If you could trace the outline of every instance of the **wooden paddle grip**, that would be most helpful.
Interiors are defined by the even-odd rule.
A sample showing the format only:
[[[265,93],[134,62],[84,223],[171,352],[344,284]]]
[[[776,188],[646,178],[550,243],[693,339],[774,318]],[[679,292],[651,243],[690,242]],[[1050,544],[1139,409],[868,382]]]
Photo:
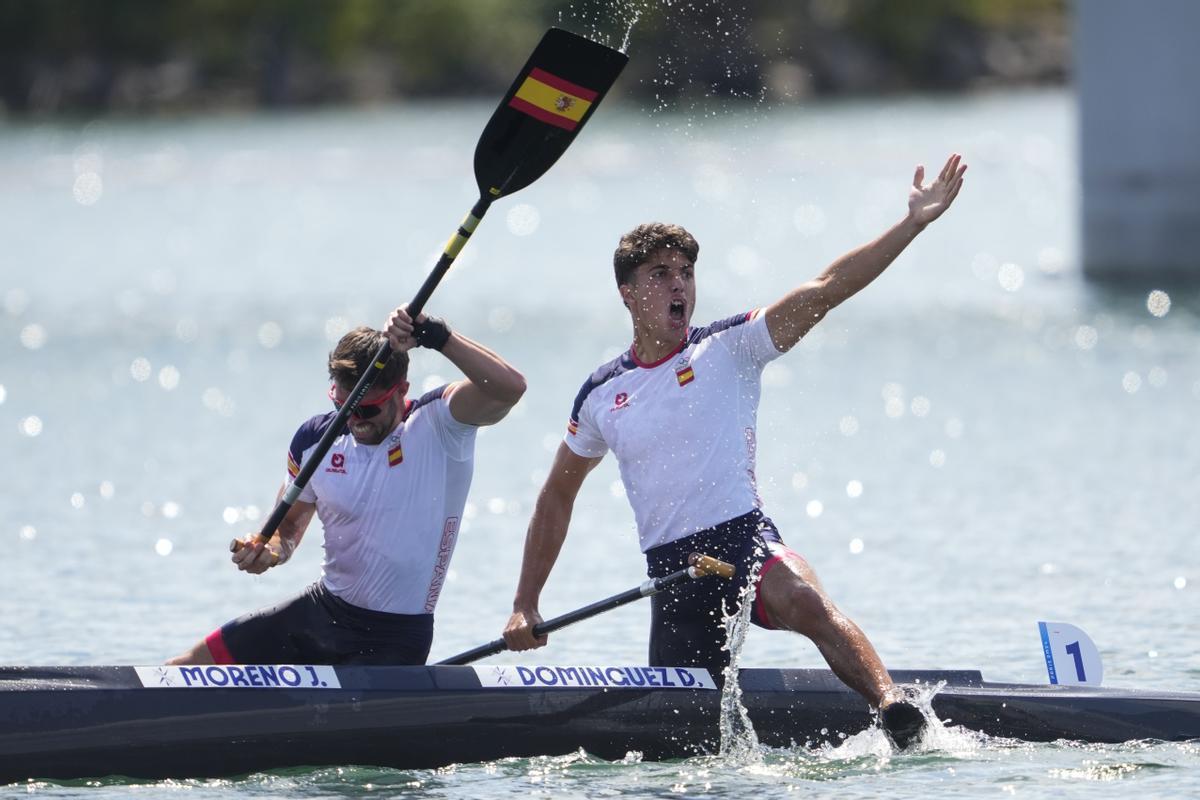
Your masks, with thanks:
[[[700,576],[715,575],[727,579],[733,577],[736,573],[736,568],[730,564],[700,553],[691,553],[688,559],[689,564]]]

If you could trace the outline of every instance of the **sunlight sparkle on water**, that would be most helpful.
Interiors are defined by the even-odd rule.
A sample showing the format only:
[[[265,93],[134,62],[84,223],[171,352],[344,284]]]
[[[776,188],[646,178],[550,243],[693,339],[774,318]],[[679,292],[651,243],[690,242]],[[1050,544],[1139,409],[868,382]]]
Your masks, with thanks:
[[[260,345],[268,350],[276,347],[281,343],[283,336],[283,331],[280,325],[273,321],[266,321],[260,325],[257,334],[257,339]]]
[[[143,357],[139,357],[134,359],[130,366],[130,374],[133,379],[138,382],[144,382],[149,379],[152,372],[152,366],[148,359]]]
[[[1017,292],[1023,285],[1025,277],[1023,268],[1014,263],[1009,262],[1001,265],[997,274],[997,279],[1000,286],[1005,290],[1011,292]]]
[[[166,365],[158,372],[158,382],[161,388],[167,391],[171,391],[177,388],[180,380],[180,374],[177,368],[172,365]]]
[[[36,350],[41,348],[45,344],[47,337],[45,329],[40,324],[32,323],[23,327],[19,335],[19,340],[24,347],[30,350]]]
[[[77,203],[84,206],[90,206],[95,204],[101,199],[103,192],[103,180],[98,173],[89,171],[78,175],[73,183],[72,192],[74,198]]]
[[[1148,295],[1146,304],[1149,312],[1156,317],[1164,317],[1170,310],[1171,304],[1171,300],[1167,292],[1160,290],[1153,290]]]
[[[515,236],[527,236],[535,233],[540,224],[540,213],[536,207],[530,204],[522,203],[514,206],[507,212],[506,223],[509,231]]]

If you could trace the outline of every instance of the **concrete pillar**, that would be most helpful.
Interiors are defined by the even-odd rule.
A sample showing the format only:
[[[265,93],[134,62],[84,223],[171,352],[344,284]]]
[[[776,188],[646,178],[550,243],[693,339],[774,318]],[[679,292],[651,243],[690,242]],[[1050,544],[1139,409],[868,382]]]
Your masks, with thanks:
[[[1082,188],[1082,247],[1085,275],[1096,279],[1184,278],[1200,282],[1200,0],[1075,0],[1075,81],[1079,97],[1080,153]]]

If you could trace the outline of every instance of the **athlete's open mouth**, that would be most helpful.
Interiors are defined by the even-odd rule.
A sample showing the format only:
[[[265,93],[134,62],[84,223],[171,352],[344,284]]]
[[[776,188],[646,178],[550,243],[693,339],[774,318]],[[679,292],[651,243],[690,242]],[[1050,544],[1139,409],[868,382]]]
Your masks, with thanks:
[[[686,311],[686,304],[681,300],[672,300],[669,307],[669,316],[674,321],[681,321],[684,319]]]

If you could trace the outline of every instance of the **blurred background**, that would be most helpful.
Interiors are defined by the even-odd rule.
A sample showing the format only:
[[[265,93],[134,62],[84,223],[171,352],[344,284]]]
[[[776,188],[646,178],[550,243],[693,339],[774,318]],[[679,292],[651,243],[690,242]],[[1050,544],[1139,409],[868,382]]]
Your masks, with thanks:
[[[0,5],[0,95],[8,112],[25,114],[178,113],[201,110],[392,104],[408,99],[492,96],[508,87],[513,63],[521,63],[532,41],[549,25],[564,25],[605,39],[627,34],[638,52],[616,92],[644,105],[718,99],[798,101],[808,98],[927,91],[958,91],[1000,86],[1061,85],[1068,77],[1070,56],[1068,6],[1065,0],[813,0],[806,2],[679,0],[523,0],[348,0],[165,0],[104,0],[5,0]]]
[[[1195,285],[1154,256],[1118,281],[1084,277],[1087,131],[1107,131],[1128,149],[1120,112],[1141,95],[1176,114],[1131,113],[1148,136],[1138,152],[1165,153],[1188,124],[1172,83],[1131,78],[1108,118],[1086,125],[1078,34],[1083,7],[1114,15],[1137,4],[1013,0],[656,2],[209,0],[0,2],[0,554],[8,568],[0,646],[4,663],[156,663],[233,616],[296,592],[319,574],[319,530],[286,568],[251,579],[228,566],[227,540],[260,525],[284,476],[285,447],[301,421],[326,409],[325,356],[340,334],[409,300],[475,196],[471,153],[488,117],[547,25],[559,25],[629,52],[630,66],[578,140],[546,177],[493,209],[428,307],[522,368],[531,390],[507,421],[481,434],[472,497],[439,612],[434,659],[496,637],[509,611],[527,519],[579,386],[593,367],[629,346],[628,324],[611,279],[610,255],[620,233],[649,218],[682,222],[700,238],[698,324],[767,303],[902,217],[915,164],[935,169],[954,151],[971,164],[959,202],[882,276],[764,374],[758,473],[768,512],[894,667],[981,667],[989,677],[1045,681],[1036,620],[1068,620],[1093,633],[1115,683],[1200,688],[1197,525],[1200,514],[1200,301]],[[637,584],[644,573],[628,506],[610,458],[587,482],[561,562],[542,599],[548,616]],[[510,659],[559,664],[643,661],[647,607],[639,604],[559,635],[550,650]],[[1128,76],[1150,75],[1169,38],[1101,15],[1126,44],[1098,50]],[[788,636],[751,634],[744,664],[820,666],[816,650]],[[1155,174],[1200,174],[1182,170],[1117,176],[1115,195],[1187,220],[1187,200],[1146,202]],[[414,386],[431,388],[456,376],[436,353],[416,355]],[[1177,237],[1150,226],[1141,248]]]

